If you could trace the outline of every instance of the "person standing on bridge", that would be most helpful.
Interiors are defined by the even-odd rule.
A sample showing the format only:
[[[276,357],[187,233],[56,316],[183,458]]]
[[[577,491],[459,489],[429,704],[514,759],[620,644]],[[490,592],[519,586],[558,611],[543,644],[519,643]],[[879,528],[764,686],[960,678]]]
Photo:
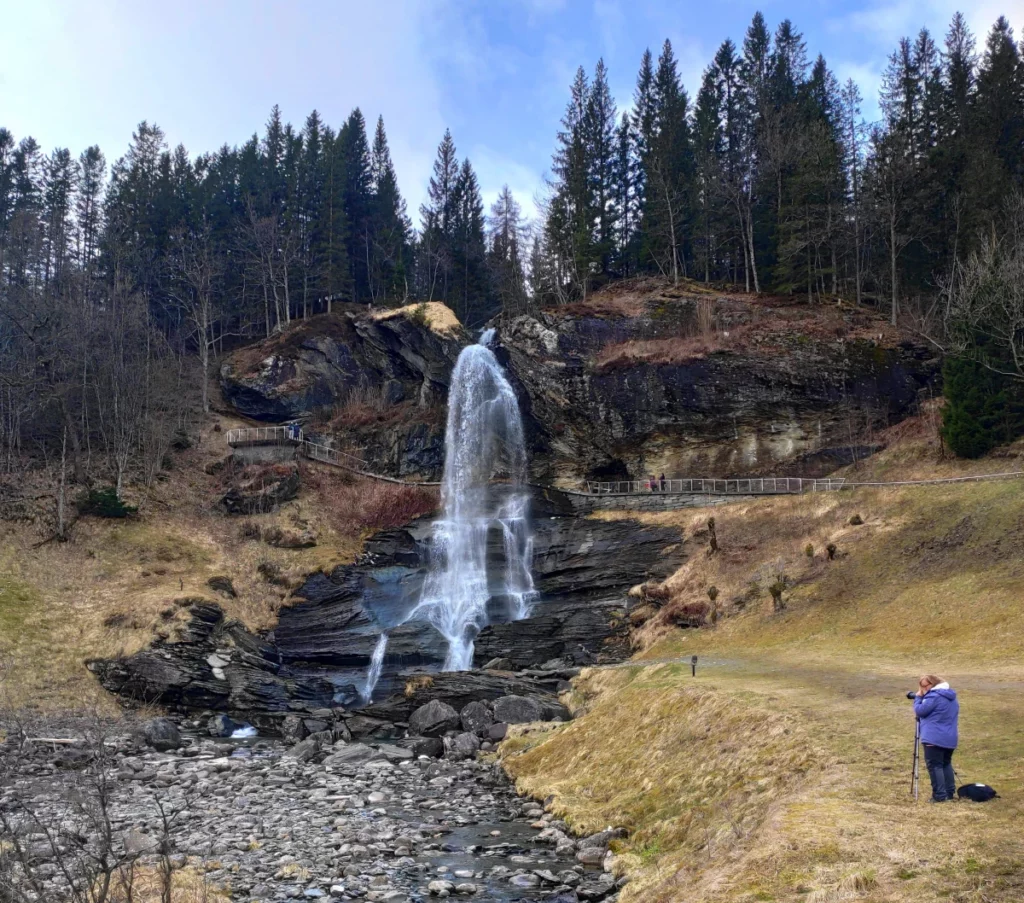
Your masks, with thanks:
[[[666,488],[666,480],[665,475],[666,474],[662,473],[659,478],[660,490],[661,492],[665,492]]]
[[[920,738],[924,748],[924,756],[932,786],[932,803],[951,801],[956,798],[955,777],[951,762],[953,754],[958,744],[958,726],[959,704],[956,692],[950,688],[949,684],[934,675],[925,675],[919,679],[919,687],[914,698],[914,712],[920,723]]]

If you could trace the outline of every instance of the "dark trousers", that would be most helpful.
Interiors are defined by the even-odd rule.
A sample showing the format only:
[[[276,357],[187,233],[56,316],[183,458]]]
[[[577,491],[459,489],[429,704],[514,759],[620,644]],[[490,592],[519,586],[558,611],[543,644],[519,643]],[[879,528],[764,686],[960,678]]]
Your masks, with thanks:
[[[955,778],[951,762],[954,750],[928,744],[923,744],[925,761],[932,785],[933,799],[937,801],[944,801],[956,799]]]

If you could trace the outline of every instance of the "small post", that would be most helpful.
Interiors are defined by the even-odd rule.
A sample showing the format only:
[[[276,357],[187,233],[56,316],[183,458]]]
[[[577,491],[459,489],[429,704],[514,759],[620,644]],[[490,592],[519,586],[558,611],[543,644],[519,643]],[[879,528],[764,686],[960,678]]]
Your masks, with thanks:
[[[696,670],[698,659],[698,655],[693,655],[691,659],[691,666],[692,676],[696,676]]]

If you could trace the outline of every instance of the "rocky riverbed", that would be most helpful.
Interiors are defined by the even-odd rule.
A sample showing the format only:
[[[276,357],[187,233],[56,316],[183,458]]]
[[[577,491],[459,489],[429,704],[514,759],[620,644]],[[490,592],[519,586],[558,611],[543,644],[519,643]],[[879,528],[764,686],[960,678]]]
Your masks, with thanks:
[[[70,744],[18,743],[13,732],[4,744],[5,774],[0,805],[7,848],[19,853],[3,857],[7,881],[29,888],[28,900],[66,900],[66,868],[73,873],[104,847],[103,830],[90,834],[109,817],[108,859],[142,865],[165,854],[176,869],[187,867],[204,875],[210,886],[246,903],[325,899],[397,903],[453,897],[483,901],[615,901],[619,886],[606,868],[612,860],[607,847],[618,831],[579,840],[535,801],[519,799],[498,765],[478,760],[471,752],[449,749],[444,758],[432,758],[395,744],[310,738],[291,746],[267,739],[219,740],[206,737],[176,738],[173,726],[159,719],[140,731]],[[100,787],[107,801],[100,813]]]

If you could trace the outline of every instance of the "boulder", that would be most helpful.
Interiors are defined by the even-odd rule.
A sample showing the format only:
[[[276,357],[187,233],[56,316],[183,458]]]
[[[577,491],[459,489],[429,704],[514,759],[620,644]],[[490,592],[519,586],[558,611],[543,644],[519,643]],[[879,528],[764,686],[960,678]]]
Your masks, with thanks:
[[[545,720],[545,707],[535,699],[521,696],[510,695],[494,700],[494,717],[496,721],[512,724],[526,723]]]
[[[432,737],[421,737],[419,738],[410,738],[407,742],[408,747],[415,756],[426,756],[432,758],[439,758],[443,756],[444,752],[444,744],[442,738]]]
[[[460,719],[463,730],[477,734],[481,734],[494,723],[494,716],[489,706],[481,701],[474,701],[467,704],[460,712]]]
[[[313,760],[319,754],[321,746],[320,742],[314,738],[310,737],[295,744],[285,755],[290,758],[296,759],[300,762],[308,762]]]
[[[492,724],[488,729],[487,734],[488,739],[494,742],[499,742],[503,740],[507,734],[508,726],[506,723],[502,722]]]
[[[395,763],[407,761],[413,758],[415,754],[410,750],[406,748],[394,745],[386,744],[377,744],[377,752],[382,759]]]
[[[160,752],[165,752],[179,749],[182,744],[180,733],[174,722],[166,718],[152,718],[143,725],[143,738],[148,745]]]
[[[211,589],[227,598],[237,598],[237,593],[230,577],[224,576],[213,576],[206,583]]]
[[[449,705],[439,700],[433,700],[416,709],[409,718],[409,730],[412,734],[428,737],[437,737],[459,726],[460,720],[458,713]]]
[[[235,478],[222,500],[225,507],[229,514],[251,515],[271,512],[280,505],[297,497],[300,486],[300,476],[297,464],[278,464],[263,466],[254,465],[246,468]]]
[[[280,729],[282,738],[285,742],[294,744],[306,738],[309,732],[302,718],[297,715],[289,714],[282,720]]]
[[[359,743],[351,743],[342,745],[336,744],[332,752],[324,761],[324,767],[328,770],[335,768],[361,764],[380,757],[377,751],[365,744]]]
[[[446,757],[453,760],[460,761],[474,757],[480,748],[480,741],[476,734],[468,732],[464,732],[457,735],[448,743],[446,751]]]
[[[229,738],[238,726],[231,718],[224,714],[215,714],[207,721],[207,732],[211,737],[222,738]]]
[[[584,865],[595,866],[600,866],[604,859],[606,851],[605,847],[582,847],[576,855],[577,861]]]

